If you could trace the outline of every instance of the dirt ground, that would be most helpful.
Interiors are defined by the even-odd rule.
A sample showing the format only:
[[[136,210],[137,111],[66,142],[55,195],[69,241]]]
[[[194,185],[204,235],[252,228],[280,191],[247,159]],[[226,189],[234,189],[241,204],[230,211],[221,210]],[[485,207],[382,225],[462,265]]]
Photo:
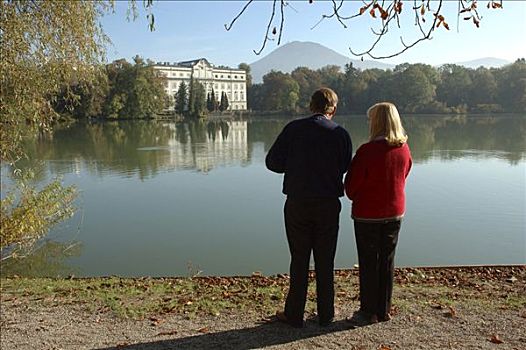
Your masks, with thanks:
[[[1,349],[127,349],[131,350],[186,349],[377,349],[526,349],[526,266],[442,269],[399,269],[397,273],[394,295],[394,318],[390,321],[354,329],[344,319],[359,307],[356,294],[357,276],[355,271],[338,273],[336,281],[344,279],[355,287],[349,297],[338,297],[336,303],[338,314],[332,326],[320,328],[314,319],[307,319],[306,328],[296,329],[269,319],[269,314],[247,308],[223,311],[215,315],[200,313],[190,315],[174,312],[151,314],[139,319],[124,318],[105,308],[92,308],[87,301],[71,302],[58,297],[44,298],[35,293],[19,294],[12,286],[12,280],[2,279],[1,319]],[[343,287],[338,283],[337,292],[344,296]]]

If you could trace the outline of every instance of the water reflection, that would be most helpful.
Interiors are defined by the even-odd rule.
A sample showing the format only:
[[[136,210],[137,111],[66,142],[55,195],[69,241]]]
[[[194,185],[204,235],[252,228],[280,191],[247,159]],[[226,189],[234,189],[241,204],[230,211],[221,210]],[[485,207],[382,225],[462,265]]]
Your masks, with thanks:
[[[57,175],[63,175],[65,182],[77,186],[81,195],[79,205],[85,218],[78,235],[83,247],[73,255],[60,255],[60,243],[50,241],[25,264],[8,268],[1,273],[51,276],[75,274],[85,276],[116,275],[129,276],[163,276],[186,275],[188,262],[211,275],[248,274],[258,270],[268,274],[286,272],[289,256],[283,231],[282,214],[283,196],[280,192],[282,177],[267,171],[264,165],[265,153],[289,119],[252,118],[248,120],[216,120],[181,123],[157,121],[132,121],[97,123],[81,123],[27,141],[26,148],[29,157],[24,166],[36,169],[39,180],[46,182]],[[399,265],[501,264],[526,262],[524,209],[525,208],[526,116],[495,117],[445,116],[437,117],[415,117],[404,118],[415,165],[407,186],[408,206],[398,257]],[[356,263],[348,200],[342,200],[341,231],[336,266],[344,268]],[[348,129],[352,137],[355,149],[367,140],[367,122],[365,116],[337,116],[336,121]],[[2,170],[2,185],[9,172]],[[80,220],[79,213],[72,222]]]
[[[17,258],[11,258],[2,262],[1,276],[16,276],[47,277],[64,277],[74,275],[78,273],[79,269],[71,266],[68,262],[68,258],[80,256],[82,248],[81,243],[77,242],[71,243],[66,243],[49,240],[45,240],[39,247],[25,257]]]
[[[30,159],[19,164],[22,168],[26,166],[38,169],[46,166],[52,174],[80,173],[83,167],[93,174],[102,175],[112,174],[127,177],[137,176],[141,179],[151,178],[162,172],[177,170],[194,170],[206,173],[217,167],[235,165],[244,166],[252,162],[254,145],[263,142],[265,152],[288,120],[272,120],[255,118],[249,121],[199,121],[183,123],[136,121],[93,123],[79,123],[69,128],[57,131],[52,135],[43,135],[27,142],[26,147]],[[525,116],[505,117],[477,117],[459,116],[421,117],[405,117],[405,126],[410,136],[410,144],[415,162],[425,162],[431,159],[452,160],[465,157],[474,158],[495,158],[504,159],[516,166],[526,155],[526,120]],[[355,148],[366,141],[368,132],[366,118],[359,116],[338,116],[336,120],[350,131]],[[261,154],[256,161],[263,161]]]

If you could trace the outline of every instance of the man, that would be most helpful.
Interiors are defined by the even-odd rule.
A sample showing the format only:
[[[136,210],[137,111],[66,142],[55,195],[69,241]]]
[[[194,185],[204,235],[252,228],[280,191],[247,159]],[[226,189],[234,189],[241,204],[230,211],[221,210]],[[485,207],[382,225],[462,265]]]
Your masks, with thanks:
[[[266,165],[269,170],[278,173],[284,173],[283,192],[287,196],[284,211],[286,233],[291,256],[290,271],[290,284],[284,312],[276,313],[278,319],[295,327],[303,327],[304,322],[303,318],[307,294],[309,264],[312,250],[314,257],[316,276],[318,321],[321,326],[328,326],[334,318],[334,259],[336,250],[341,204],[339,198],[343,196],[343,175],[347,171],[352,155],[352,146],[351,139],[347,131],[332,120],[337,108],[338,97],[334,91],[328,88],[321,88],[312,95],[310,105],[312,116],[295,120],[285,126],[266,156]]]

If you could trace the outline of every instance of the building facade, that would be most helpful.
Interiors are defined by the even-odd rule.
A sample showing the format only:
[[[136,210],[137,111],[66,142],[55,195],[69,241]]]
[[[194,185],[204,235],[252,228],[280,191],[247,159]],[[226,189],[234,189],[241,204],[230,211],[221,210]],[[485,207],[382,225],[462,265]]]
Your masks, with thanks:
[[[212,93],[212,88],[217,99],[219,102],[223,92],[227,94],[229,105],[228,110],[237,111],[247,110],[246,75],[246,71],[241,69],[234,69],[226,67],[216,67],[211,64],[204,58],[194,60],[176,63],[164,62],[159,62],[153,67],[162,73],[167,79],[165,90],[174,100],[180,84],[184,81],[188,87],[192,78],[201,83],[205,88],[207,95]]]

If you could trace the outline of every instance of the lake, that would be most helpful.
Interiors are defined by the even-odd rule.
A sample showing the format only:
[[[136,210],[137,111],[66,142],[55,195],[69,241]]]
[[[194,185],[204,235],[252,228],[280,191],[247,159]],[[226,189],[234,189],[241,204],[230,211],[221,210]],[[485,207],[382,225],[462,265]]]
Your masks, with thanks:
[[[44,182],[57,176],[78,188],[77,212],[72,218],[52,230],[34,255],[17,264],[5,264],[3,274],[39,276],[99,276],[106,275],[139,276],[244,275],[259,271],[265,275],[288,272],[289,254],[284,231],[282,210],[285,198],[281,193],[282,176],[265,170],[264,156],[288,119],[260,119],[179,123],[164,121],[135,121],[79,123],[27,142],[26,150],[32,160],[19,163],[21,168],[31,167],[37,171],[37,181]],[[413,158],[413,167],[407,183],[407,209],[400,235],[396,261],[397,266],[430,266],[486,264],[526,264],[526,115],[510,116],[412,116],[404,119]],[[348,268],[357,263],[349,200],[343,197],[336,268]],[[335,120],[351,133],[354,150],[368,138],[366,116],[336,116]],[[8,183],[7,171],[2,171],[2,183]]]

